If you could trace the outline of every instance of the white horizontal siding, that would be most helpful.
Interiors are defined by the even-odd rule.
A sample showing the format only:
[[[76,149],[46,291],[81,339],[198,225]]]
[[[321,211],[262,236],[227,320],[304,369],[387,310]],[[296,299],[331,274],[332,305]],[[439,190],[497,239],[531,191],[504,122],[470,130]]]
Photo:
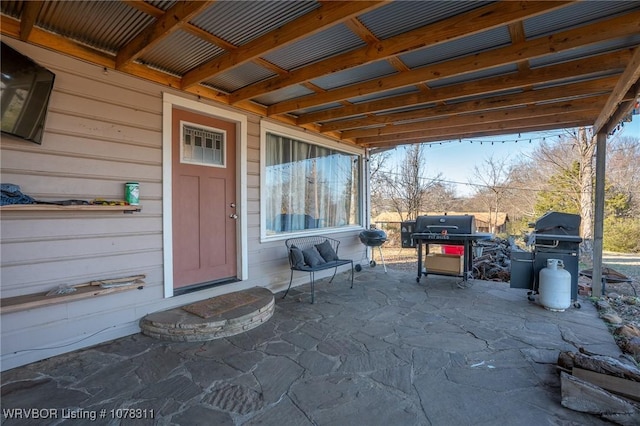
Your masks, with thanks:
[[[2,370],[137,332],[139,319],[147,314],[253,286],[263,286],[275,291],[283,290],[290,280],[284,241],[260,242],[260,124],[258,116],[248,116],[248,131],[246,155],[246,211],[248,280],[230,285],[216,287],[171,298],[164,298],[162,174],[163,165],[162,138],[162,93],[165,87],[94,66],[10,39],[6,42],[53,71],[56,75],[42,146],[3,135],[1,149],[2,182],[19,184],[23,192],[43,201],[71,199],[123,199],[125,182],[136,181],[140,183],[142,211],[131,214],[119,212],[54,211],[4,212],[0,218],[0,287],[2,298],[47,291],[64,284],[73,285],[94,280],[146,274],[144,289],[124,292],[2,315],[0,323],[2,334]],[[353,231],[334,235],[343,241],[340,252],[345,256],[361,256],[362,250]],[[297,274],[295,284],[308,282],[308,274]]]
[[[144,289],[119,293],[2,315],[2,369],[114,337],[113,330],[119,335],[135,330],[137,305],[163,300],[162,221],[162,115],[161,90],[159,86],[111,71],[106,74],[100,68],[11,40],[6,41],[56,74],[42,146],[3,135],[1,157],[2,181],[18,184],[23,192],[43,201],[71,199],[124,199],[124,182],[140,181],[142,213],[68,211],[2,212],[0,276],[3,298],[48,291],[60,285],[74,285],[94,280],[146,274]]]

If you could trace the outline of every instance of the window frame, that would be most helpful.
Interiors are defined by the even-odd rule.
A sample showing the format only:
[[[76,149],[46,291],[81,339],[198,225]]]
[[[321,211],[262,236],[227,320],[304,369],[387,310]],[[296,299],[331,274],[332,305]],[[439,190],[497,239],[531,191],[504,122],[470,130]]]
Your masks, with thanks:
[[[365,170],[366,154],[365,149],[345,144],[313,134],[274,123],[261,119],[260,128],[260,233],[261,242],[283,240],[297,236],[334,234],[349,231],[360,230],[364,228],[365,194]],[[269,195],[265,193],[266,183],[266,153],[267,133],[271,133],[300,141],[305,143],[333,149],[349,155],[357,155],[359,159],[358,207],[359,211],[358,224],[334,227],[317,228],[272,235],[267,235],[266,219],[266,197]]]
[[[219,168],[227,168],[227,134],[226,130],[214,128],[215,127],[205,126],[184,120],[180,120],[180,163],[201,166]],[[188,161],[184,159],[184,130],[185,126],[193,128],[196,128],[214,133],[222,134],[222,164],[208,163],[192,161]]]

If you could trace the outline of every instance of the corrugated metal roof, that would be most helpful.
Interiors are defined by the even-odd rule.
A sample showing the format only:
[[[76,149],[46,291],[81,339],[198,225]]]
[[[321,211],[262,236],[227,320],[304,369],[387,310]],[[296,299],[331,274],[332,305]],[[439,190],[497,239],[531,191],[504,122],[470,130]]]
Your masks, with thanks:
[[[286,70],[291,70],[340,53],[364,46],[364,41],[348,29],[344,24],[340,24],[318,33],[312,35],[298,42],[287,45],[286,48],[279,49],[264,56],[266,60]]]
[[[366,48],[370,63],[363,65],[361,55],[345,59],[344,64],[332,60],[338,53],[356,52],[365,42],[357,30],[346,23],[331,22],[318,33],[311,31],[297,42],[258,52],[241,50],[248,42],[269,33],[274,42],[281,36],[273,31],[322,6],[322,1],[223,1],[209,3],[187,22],[169,19],[168,25],[176,24],[171,34],[152,41],[148,51],[139,45],[136,53],[122,50],[128,43],[155,23],[158,13],[147,6],[166,11],[178,4],[178,0],[148,0],[144,1],[44,1],[34,26],[53,33],[45,40],[34,37],[26,41],[102,66],[118,66],[116,53],[140,55],[136,60],[152,69],[179,76],[224,53],[223,49],[189,31],[185,26],[194,25],[238,48],[239,61],[230,68],[224,67],[221,76],[212,68],[201,84],[229,93],[236,92],[234,97],[268,105],[299,99],[311,106],[292,112],[304,114],[332,109],[331,114],[317,114],[316,120],[338,120],[353,113],[346,103],[355,102],[364,110],[362,103],[419,92],[419,86],[411,85],[389,90],[388,86],[370,87],[367,94],[354,96],[355,91],[340,89],[349,85],[375,81],[398,72],[387,56],[395,54],[392,48],[380,50],[375,43]],[[401,46],[403,54],[396,55],[412,71],[442,63],[448,77],[427,81],[430,87],[441,87],[473,81],[476,95],[455,101],[502,96],[505,92],[482,86],[484,78],[509,75],[519,79],[517,61],[528,60],[531,67],[541,67],[616,50],[626,58],[629,52],[621,49],[640,46],[640,37],[635,26],[622,22],[635,22],[640,1],[583,1],[560,8],[551,3],[538,2],[535,6],[525,2],[514,4],[515,11],[504,16],[503,22],[512,22],[515,13],[541,15],[523,21],[528,40],[628,13],[594,35],[599,42],[580,47],[580,31],[576,31],[575,48],[538,58],[540,49],[528,49],[526,43],[517,46],[520,55],[509,65],[480,69],[486,61],[480,60],[474,71],[454,76],[456,59],[481,55],[492,63],[501,62],[498,48],[512,44],[508,25],[488,29],[471,36],[454,38],[465,33],[463,14],[496,2],[488,1],[397,1],[381,6],[359,3],[363,11],[353,16],[382,41],[419,28],[415,33],[427,35],[429,25],[440,21],[449,28],[452,39],[423,49],[420,40]],[[588,75],[576,69],[558,70],[558,74],[547,77],[546,86],[592,78],[596,75],[620,74],[620,68]],[[1,1],[0,7],[6,20],[24,20],[25,1]],[[279,76],[261,61],[250,61],[254,54],[286,70],[295,70],[311,64],[302,72]],[[323,89],[332,91],[331,104],[325,104],[323,95],[317,96],[304,84],[307,80]],[[3,36],[22,38],[19,25],[11,24],[2,29]],[[392,111],[407,111],[426,107],[410,104],[416,101],[416,96],[408,96],[401,100],[406,106]],[[124,67],[121,71],[143,78],[149,78],[142,67]],[[398,142],[392,138],[387,141],[380,139],[363,144],[384,145]],[[380,103],[374,102],[366,108],[370,114],[379,113]],[[108,52],[113,55],[94,55],[83,46]],[[449,99],[460,92],[453,87],[443,91]],[[557,94],[551,90],[549,102],[563,95],[561,85]],[[259,82],[251,91],[235,91]],[[512,78],[502,86],[503,90],[512,86]],[[499,16],[503,9],[497,6],[492,12]],[[326,68],[342,71],[326,73]],[[322,66],[312,66],[324,60]],[[150,14],[139,11],[138,6]],[[186,81],[189,86],[196,82]]]
[[[153,22],[154,18],[144,13],[133,9],[125,3],[110,1],[97,2],[93,1],[61,1],[57,2],[45,2],[37,19],[37,25],[45,29],[101,50],[113,53],[136,36],[140,28],[144,28]]]
[[[330,124],[339,123],[345,121],[349,121],[355,119],[361,119],[367,117],[364,115],[355,115],[357,116],[352,116],[346,119],[330,120],[323,121],[322,124],[323,124],[332,123]]]
[[[223,39],[236,46],[241,46],[313,10],[320,7],[320,3],[313,1],[219,1],[213,4],[199,15],[190,21],[194,25]],[[242,25],[237,24],[242,21]]]
[[[591,93],[587,95],[579,95],[556,98],[556,99],[538,102],[535,103],[535,105],[548,105],[553,104],[559,102],[564,102],[573,100],[584,99],[595,96],[597,94],[595,93]],[[603,90],[600,94],[604,94],[608,92]]]
[[[619,74],[622,70],[608,70],[597,73],[593,73],[589,75],[585,76],[580,76],[575,78],[571,78],[569,82],[573,83],[592,80],[608,76],[613,75]],[[555,81],[547,82],[539,84],[533,86],[533,90],[537,90],[542,89],[559,86],[567,84],[568,80],[563,80],[559,81]]]
[[[375,62],[358,67],[350,68],[346,70],[330,74],[317,79],[312,80],[312,83],[326,90],[334,89],[340,87],[351,84],[397,73],[397,69],[391,65],[388,61],[384,60]]]
[[[335,102],[333,103],[320,105],[303,109],[296,110],[291,112],[294,115],[298,115],[317,112],[323,111],[336,108],[343,106],[341,103],[337,103]]]
[[[386,39],[394,36],[447,18],[458,14],[484,6],[494,2],[488,1],[397,1],[362,15],[359,19],[378,39]]]
[[[410,112],[412,111],[426,109],[435,107],[438,104],[434,103],[425,103],[427,104],[422,104],[414,105],[406,107],[394,109],[391,113],[397,113]],[[383,116],[386,114],[384,113],[382,114],[377,114],[374,116]]]
[[[499,96],[503,96],[513,94],[521,93],[524,91],[521,89],[511,89],[509,90],[505,90],[497,92],[489,93],[485,93],[477,95],[461,97],[453,99],[447,100],[445,104],[450,105],[461,103],[464,102],[473,101],[490,98]]]
[[[640,9],[640,2],[636,1],[581,1],[560,9],[551,14],[546,14],[526,19],[523,23],[527,39],[534,38],[562,31],[592,22],[617,15],[623,12],[636,9]]]
[[[616,70],[610,69],[610,70],[593,73],[586,75],[581,75],[573,77],[569,77],[539,84],[533,86],[534,90],[559,86],[567,84],[588,81],[613,75],[617,75],[621,73],[623,69]]]
[[[265,95],[255,98],[254,100],[261,104],[269,106],[282,101],[307,95],[314,93],[314,91],[308,88],[301,85],[294,85],[275,91],[269,93]]]
[[[442,87],[465,82],[480,79],[498,76],[516,72],[518,69],[516,64],[509,64],[488,69],[484,69],[476,72],[472,72],[441,79],[434,81],[428,83],[429,87],[434,88],[440,88]]]
[[[5,15],[18,19],[21,15],[24,3],[23,1],[4,1],[4,0],[0,2],[0,11]]]
[[[407,53],[400,56],[400,58],[408,67],[413,68],[444,61],[474,53],[485,51],[502,46],[508,45],[512,42],[507,27],[499,27],[494,29],[470,36],[450,41]]]
[[[532,68],[540,67],[591,56],[613,51],[637,46],[640,42],[640,34],[637,35],[590,45],[559,52],[537,58],[532,58],[529,62]]]
[[[349,99],[349,101],[355,104],[370,101],[383,99],[404,94],[417,93],[420,91],[414,86],[408,86],[382,92],[378,92]]]
[[[155,46],[138,58],[139,62],[151,65],[158,69],[167,71],[175,75],[182,76],[188,71],[206,61],[225,52],[225,50],[217,46],[207,42],[189,33],[182,31],[175,31],[164,39],[162,43]]]
[[[218,75],[213,78],[203,81],[202,84],[211,86],[229,93],[233,91],[264,79],[275,76],[274,73],[252,62],[248,62],[231,70]]]
[[[145,2],[157,8],[165,11],[167,10],[179,1],[175,0],[145,0]]]

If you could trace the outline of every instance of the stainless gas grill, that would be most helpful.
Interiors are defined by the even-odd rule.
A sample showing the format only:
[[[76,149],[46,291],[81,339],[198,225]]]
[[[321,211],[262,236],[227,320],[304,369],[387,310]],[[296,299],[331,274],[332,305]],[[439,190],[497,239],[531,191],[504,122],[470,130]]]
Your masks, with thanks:
[[[526,244],[531,247],[532,251],[511,252],[511,288],[525,288],[530,290],[529,295],[530,300],[533,300],[533,295],[537,293],[539,285],[539,273],[546,265],[548,259],[559,259],[563,261],[564,267],[571,275],[571,299],[578,308],[577,302],[579,247],[582,239],[579,235],[581,220],[580,215],[558,212],[549,212],[538,219],[532,226],[534,230],[526,236]]]
[[[492,234],[476,233],[475,217],[471,215],[426,215],[417,217],[415,224],[411,223],[403,224],[402,228],[414,230],[410,236],[411,242],[405,241],[403,236],[403,245],[408,244],[417,247],[418,261],[417,282],[419,283],[422,276],[430,273],[442,275],[437,272],[430,272],[423,264],[423,255],[429,255],[429,245],[435,244],[442,245],[458,245],[464,247],[462,275],[464,282],[468,280],[470,273],[469,269],[473,262],[473,252],[472,247],[474,242],[481,239],[490,239]]]

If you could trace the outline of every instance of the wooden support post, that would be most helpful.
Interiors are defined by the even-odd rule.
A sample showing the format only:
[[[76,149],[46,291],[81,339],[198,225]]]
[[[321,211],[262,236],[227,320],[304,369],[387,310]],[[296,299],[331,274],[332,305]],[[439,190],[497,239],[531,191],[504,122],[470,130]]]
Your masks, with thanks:
[[[606,156],[606,134],[602,131],[596,134],[596,167],[595,190],[594,222],[593,231],[594,235],[593,246],[593,263],[592,286],[592,296],[599,297],[602,295],[602,267],[603,235],[604,207],[605,199],[605,178]]]

